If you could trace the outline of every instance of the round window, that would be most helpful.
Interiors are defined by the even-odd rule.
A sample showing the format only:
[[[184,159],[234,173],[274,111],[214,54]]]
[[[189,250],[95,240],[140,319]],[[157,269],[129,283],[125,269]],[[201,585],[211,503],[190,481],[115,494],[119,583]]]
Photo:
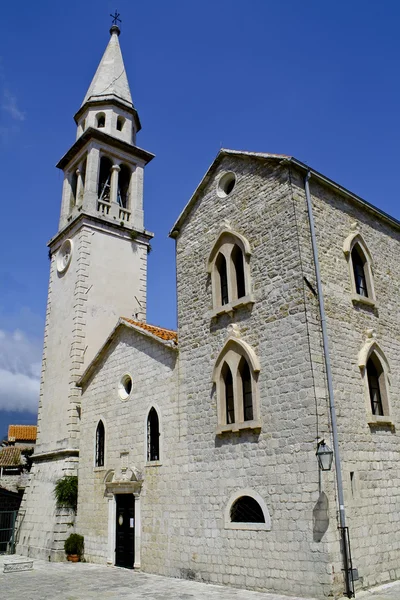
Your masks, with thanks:
[[[73,245],[72,240],[68,239],[63,242],[63,243],[58,253],[57,258],[57,269],[59,273],[63,273],[68,267],[70,263],[72,255]]]
[[[218,183],[217,192],[218,196],[225,197],[229,195],[233,190],[236,184],[236,175],[232,172],[228,172],[223,175],[220,179]]]
[[[119,383],[118,390],[119,395],[122,400],[124,400],[128,398],[132,390],[132,378],[129,374],[125,374],[121,379]]]

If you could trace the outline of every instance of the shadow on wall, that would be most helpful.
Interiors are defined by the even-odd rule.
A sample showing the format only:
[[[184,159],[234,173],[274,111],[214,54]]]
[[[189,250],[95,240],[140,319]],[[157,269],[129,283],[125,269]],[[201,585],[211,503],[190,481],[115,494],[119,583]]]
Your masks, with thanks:
[[[320,542],[327,530],[329,525],[329,503],[327,495],[323,492],[321,492],[317,502],[314,507],[313,512],[313,540],[316,542]]]

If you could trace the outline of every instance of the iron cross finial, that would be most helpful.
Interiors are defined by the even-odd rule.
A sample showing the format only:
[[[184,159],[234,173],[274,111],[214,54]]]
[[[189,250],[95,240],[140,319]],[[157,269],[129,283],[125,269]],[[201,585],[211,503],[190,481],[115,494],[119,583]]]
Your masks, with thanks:
[[[110,14],[113,20],[112,23],[113,25],[118,26],[117,22],[119,21],[120,23],[122,22],[120,18],[119,20],[120,14],[116,11],[118,10],[115,10],[115,14]]]

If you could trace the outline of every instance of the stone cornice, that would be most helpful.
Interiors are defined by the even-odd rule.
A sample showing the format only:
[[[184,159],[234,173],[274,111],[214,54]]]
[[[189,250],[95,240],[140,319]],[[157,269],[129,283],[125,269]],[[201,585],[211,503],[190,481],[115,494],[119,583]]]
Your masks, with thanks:
[[[132,156],[141,160],[146,164],[150,162],[154,157],[155,155],[145,150],[121,140],[92,127],[89,127],[75,142],[67,152],[56,165],[57,168],[64,169],[74,158],[78,153],[87,143],[93,139],[119,149]]]
[[[130,232],[133,231],[138,234],[134,241],[140,241],[141,236],[143,238],[143,242],[146,243],[154,237],[153,233],[146,230],[141,231],[134,229],[122,229],[119,223],[115,223],[112,221],[106,221],[101,217],[82,211],[77,217],[72,220],[54,236],[48,241],[47,246],[51,248],[55,245],[60,238],[64,238],[73,228],[79,226],[85,219],[91,222],[86,224],[91,225],[94,223],[95,226],[101,225],[103,230],[104,226],[110,229],[110,233],[119,234],[120,236],[122,231],[126,233],[126,238],[132,239]]]
[[[79,449],[75,448],[67,448],[63,449],[59,449],[32,455],[32,462],[38,462],[73,456],[79,456]]]

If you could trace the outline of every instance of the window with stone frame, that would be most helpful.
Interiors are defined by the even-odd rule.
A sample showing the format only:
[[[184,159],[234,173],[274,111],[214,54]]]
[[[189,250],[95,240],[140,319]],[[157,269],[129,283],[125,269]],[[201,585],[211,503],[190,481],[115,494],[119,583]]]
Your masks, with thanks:
[[[371,255],[366,243],[359,230],[357,224],[353,224],[353,233],[348,236],[344,243],[343,249],[347,259],[349,267],[352,292],[352,301],[355,303],[364,303],[370,305],[374,305],[376,301],[375,296],[374,284],[372,270],[372,260]]]
[[[105,429],[104,424],[102,420],[100,420],[97,426],[96,431],[96,438],[95,461],[95,467],[104,467],[105,455]]]
[[[365,388],[365,397],[368,421],[371,424],[378,423],[392,423],[391,416],[389,393],[389,375],[390,371],[389,364],[382,350],[375,339],[373,337],[368,339],[360,353],[359,358],[359,365],[364,382]]]
[[[217,434],[232,431],[238,431],[242,429],[259,429],[261,426],[259,404],[259,393],[258,386],[259,362],[253,350],[244,341],[231,337],[227,341],[215,364],[213,376],[217,398]]]
[[[252,489],[247,488],[237,491],[232,494],[225,508],[224,517],[224,529],[251,530],[262,530],[267,531],[271,529],[271,517],[267,506],[262,496]]]
[[[250,260],[251,252],[249,243],[243,236],[230,230],[226,229],[221,232],[211,251],[208,262],[208,271],[211,276],[213,307],[216,314],[230,311],[237,307],[252,301],[250,273]]]

